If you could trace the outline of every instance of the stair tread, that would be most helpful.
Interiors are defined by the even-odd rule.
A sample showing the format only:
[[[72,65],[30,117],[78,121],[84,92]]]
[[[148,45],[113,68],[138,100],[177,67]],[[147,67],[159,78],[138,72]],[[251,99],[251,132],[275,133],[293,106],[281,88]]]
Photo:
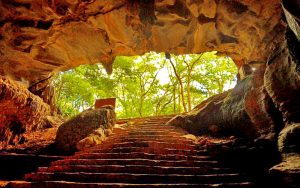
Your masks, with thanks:
[[[220,174],[204,174],[200,175],[182,174],[142,174],[124,173],[105,173],[87,172],[36,172],[31,174],[51,174],[72,174],[76,175],[77,174],[94,175],[122,175],[137,176],[141,177],[142,176],[154,176],[161,177],[165,176],[180,177],[212,177],[229,176],[240,176],[240,174],[238,173],[234,173],[228,174],[230,173]]]
[[[68,159],[60,160],[52,162],[52,164],[57,164],[55,163],[66,161],[79,161],[77,162],[84,161],[89,161],[93,162],[102,161],[113,161],[117,162],[118,161],[125,162],[133,161],[133,162],[137,161],[152,162],[156,163],[163,162],[169,162],[178,163],[191,162],[196,164],[198,163],[202,164],[204,163],[217,164],[218,162],[219,161],[209,160],[192,160],[194,161],[190,160],[157,160],[147,159],[139,158],[121,159],[113,159],[109,158],[105,159],[78,159],[70,158]]]
[[[90,183],[78,182],[56,181],[32,182],[18,181],[15,181],[10,183],[10,187],[16,187],[19,185],[26,187],[26,185],[36,185],[36,184],[40,187],[47,188],[48,186],[51,187],[60,187],[60,186],[64,188],[70,187],[74,188],[87,187],[118,187],[194,187],[200,188],[221,187],[253,187],[255,184],[251,182],[229,183],[216,183],[212,184],[194,183],[170,183],[166,184],[158,183],[139,184],[135,183]]]
[[[241,175],[236,173],[232,174],[205,174],[201,175],[195,174],[191,175],[183,174],[144,174],[122,173],[106,173],[84,172],[56,172],[52,173],[46,172],[39,172],[35,173],[26,175],[25,179],[31,181],[36,181],[59,180],[71,181],[86,182],[94,182],[117,183],[166,183],[170,182],[177,183],[187,183],[185,182],[194,183],[212,183],[237,182],[241,181]]]
[[[178,165],[185,166],[194,166],[213,167],[219,166],[219,163],[216,161],[210,161],[180,160],[160,160],[140,159],[91,159],[68,159],[64,160],[61,160],[53,162],[52,161],[52,165],[70,165],[74,164],[79,165],[77,164],[88,165],[101,165],[105,164],[124,165],[124,164],[129,165],[158,165],[163,166],[161,165],[168,166],[172,165],[171,166],[175,165],[180,166]]]
[[[116,142],[118,143],[104,142],[100,145],[102,146],[96,146],[92,148],[85,149],[84,151],[87,151],[91,149],[98,148],[103,147],[101,148],[112,147],[150,147],[157,146],[164,147],[181,148],[201,148],[201,147],[194,144],[187,144],[171,143],[167,142],[151,141],[140,141],[134,142],[130,141],[132,142]]]
[[[164,174],[168,173],[185,174],[205,174],[209,173],[213,174],[220,173],[232,173],[232,169],[226,168],[212,168],[208,169],[204,167],[196,167],[174,166],[165,166],[143,165],[60,165],[58,166],[45,167],[41,167],[37,170],[40,172],[100,172],[113,173],[118,172],[127,173],[142,174],[146,172],[147,172],[147,174],[151,173]]]
[[[176,160],[181,159],[213,159],[211,156],[205,155],[200,156],[198,155],[193,156],[189,155],[173,154],[167,154],[163,155],[150,153],[141,152],[121,153],[102,153],[90,152],[88,153],[79,153],[75,154],[72,158],[104,158],[119,159],[134,158],[153,159],[157,160],[162,159],[166,159],[170,160],[172,159]]]
[[[79,166],[84,167],[94,167],[92,168],[99,167],[127,167],[125,168],[134,167],[153,168],[159,168],[176,169],[202,169],[205,167],[194,167],[178,166],[158,166],[142,165],[68,165],[71,166],[76,167],[74,166],[81,167]],[[229,168],[213,168],[211,169],[218,170],[227,169]],[[39,167],[42,168],[50,168],[48,167]],[[57,167],[62,167],[60,166],[56,166]],[[54,166],[52,166],[52,167],[56,167]]]
[[[108,147],[109,148],[92,148],[86,151],[100,151],[104,150],[102,151],[111,150],[126,150],[130,149],[132,150],[136,149],[139,150],[156,149],[171,151],[188,152],[206,152],[206,150],[204,149],[183,149],[171,148],[167,148],[161,147],[163,148],[146,147],[116,147],[112,148]]]

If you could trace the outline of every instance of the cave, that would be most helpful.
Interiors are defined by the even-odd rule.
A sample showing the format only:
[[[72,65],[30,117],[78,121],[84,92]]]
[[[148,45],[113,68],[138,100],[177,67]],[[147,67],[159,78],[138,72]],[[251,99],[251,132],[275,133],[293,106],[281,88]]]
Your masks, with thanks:
[[[1,0],[0,5],[0,144],[1,149],[0,162],[0,187],[157,187],[298,187],[300,172],[300,67],[300,1],[263,0],[259,1],[241,0],[114,0],[59,0]],[[238,70],[238,80],[236,86],[232,89],[208,98],[187,112],[170,115],[139,118],[117,119],[112,105],[105,105],[100,108],[90,109],[66,121],[60,117],[54,99],[55,93],[51,84],[52,78],[60,72],[69,70],[85,64],[101,63],[108,74],[113,73],[113,63],[117,56],[141,55],[150,51],[164,53],[166,58],[170,60],[170,54],[199,54],[210,51],[217,51],[219,55],[228,56],[232,58]],[[19,147],[25,143],[29,144],[30,148]]]

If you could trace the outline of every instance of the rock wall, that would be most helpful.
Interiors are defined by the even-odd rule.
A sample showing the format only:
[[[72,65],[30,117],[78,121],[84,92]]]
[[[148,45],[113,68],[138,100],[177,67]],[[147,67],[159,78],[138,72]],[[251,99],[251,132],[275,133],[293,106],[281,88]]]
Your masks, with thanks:
[[[281,152],[288,153],[300,153],[300,99],[300,34],[300,6],[299,2],[283,1],[283,7],[286,19],[289,26],[286,33],[286,39],[282,41],[272,60],[268,63],[264,79],[267,92],[268,92],[277,108],[281,111],[284,119],[285,125],[284,129],[280,132],[278,145]]]
[[[191,133],[198,135],[204,135],[202,134],[217,136],[234,136],[250,138],[256,138],[260,137],[264,139],[268,139],[275,140],[278,133],[277,127],[282,126],[281,114],[275,107],[271,99],[264,88],[263,83],[263,77],[265,66],[262,66],[251,75],[246,77],[237,84],[233,89],[218,95],[214,96],[203,102],[190,112],[184,115],[180,115],[172,119],[167,123],[170,125],[179,126],[187,130]]]
[[[240,0],[149,0],[145,1],[139,0],[94,0],[90,1],[76,0],[1,0],[0,7],[0,75],[9,75],[16,80],[28,80],[30,85],[47,78],[55,72],[72,68],[81,64],[96,63],[102,62],[108,71],[112,72],[112,63],[115,56],[120,55],[138,55],[149,51],[168,52],[177,54],[188,53],[197,53],[216,50],[222,54],[230,55],[235,61],[238,67],[250,61],[265,62],[276,45],[276,39],[284,30],[280,21],[281,13],[280,0],[262,0],[258,1]]]
[[[47,104],[42,101],[42,99],[29,92],[26,87],[6,78],[1,76],[0,79],[0,143],[0,148],[5,146],[8,144],[16,144],[23,141],[22,135],[26,132],[34,131],[40,128],[44,125],[45,117],[50,114],[50,108]]]

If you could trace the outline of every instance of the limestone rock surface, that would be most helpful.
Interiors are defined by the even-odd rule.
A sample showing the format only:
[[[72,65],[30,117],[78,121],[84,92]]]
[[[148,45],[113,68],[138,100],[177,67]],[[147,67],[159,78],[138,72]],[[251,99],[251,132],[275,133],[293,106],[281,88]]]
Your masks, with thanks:
[[[299,64],[297,64],[296,59],[291,55],[287,45],[287,42],[283,42],[280,51],[277,52],[276,57],[267,65],[266,72],[264,76],[264,83],[266,90],[272,99],[277,108],[282,112],[285,121],[300,122],[300,99],[299,101],[300,93],[300,79]],[[300,42],[292,42],[296,45],[298,45],[298,50],[300,50]]]
[[[0,75],[9,75],[16,80],[28,80],[31,85],[41,80],[49,78],[53,73],[75,67],[82,64],[103,63],[108,72],[112,72],[112,63],[115,56],[120,55],[138,55],[149,51],[168,52],[177,54],[188,53],[197,53],[216,50],[222,54],[227,54],[234,59],[238,67],[250,61],[265,62],[276,45],[276,38],[284,33],[284,27],[281,23],[281,11],[280,0],[262,0],[258,1],[240,0],[161,0],[157,1],[99,0],[88,1],[84,0],[62,0],[58,1],[36,0],[2,0],[0,6]]]
[[[299,187],[300,183],[300,155],[298,154],[285,155],[282,162],[275,166],[270,169],[270,173],[275,177],[277,178],[279,188],[280,186],[289,188],[298,187]]]
[[[300,153],[300,123],[290,123],[292,124],[287,124],[284,129],[280,132],[278,142],[278,146],[280,151],[284,153]]]
[[[22,135],[27,132],[31,132],[43,127],[45,121],[45,117],[50,114],[50,109],[49,105],[43,102],[42,99],[29,92],[26,87],[4,77],[0,77],[0,140],[1,144],[0,145],[2,148],[8,144],[15,144],[19,143],[23,139]]]
[[[107,106],[99,109],[89,110],[83,112],[66,122],[61,125],[58,129],[55,141],[57,148],[64,152],[70,152],[74,151],[78,149],[79,150],[99,144],[110,134],[115,124],[116,120],[115,112],[111,106]]]
[[[233,89],[218,95],[211,97],[197,106],[190,112],[184,115],[180,115],[175,117],[168,122],[169,125],[179,126],[193,134],[200,135],[227,136],[233,136],[252,138],[263,137],[261,138],[274,140],[277,132],[277,127],[282,126],[280,116],[280,112],[276,109],[271,99],[268,95],[264,88],[263,83],[264,66],[263,66],[253,74],[240,81]],[[275,119],[278,115],[280,120]]]
[[[273,55],[273,56],[268,63],[264,77],[264,84],[267,91],[275,105],[282,114],[285,125],[279,135],[278,143],[280,152],[287,153],[295,152],[300,153],[300,133],[299,129],[300,117],[300,56],[300,39],[298,39],[300,35],[300,4],[295,1],[284,1],[283,4],[288,25],[285,38],[278,45],[277,50]]]

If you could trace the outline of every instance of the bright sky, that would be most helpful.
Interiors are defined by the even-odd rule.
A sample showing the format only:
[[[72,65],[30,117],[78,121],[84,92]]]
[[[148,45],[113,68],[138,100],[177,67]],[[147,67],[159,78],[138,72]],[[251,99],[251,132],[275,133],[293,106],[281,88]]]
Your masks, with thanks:
[[[164,68],[162,68],[159,72],[157,76],[157,78],[159,81],[161,85],[167,84],[170,83],[170,79],[169,75],[168,70],[165,66]]]

